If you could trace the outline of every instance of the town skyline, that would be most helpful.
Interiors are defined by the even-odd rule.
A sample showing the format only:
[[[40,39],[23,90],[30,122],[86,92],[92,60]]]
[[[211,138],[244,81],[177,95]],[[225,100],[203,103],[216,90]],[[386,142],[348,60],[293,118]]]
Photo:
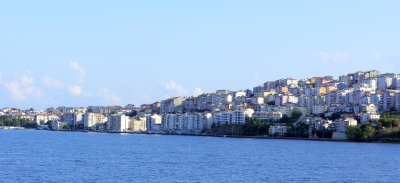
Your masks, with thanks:
[[[382,73],[377,70],[370,70],[344,74],[336,78],[328,75],[301,79],[285,78],[264,82],[249,89],[241,90],[231,90],[223,89],[194,96],[176,96],[137,106],[131,104],[124,106],[101,106],[95,105],[80,107],[61,106],[48,108],[44,111],[39,111],[34,109],[22,110],[14,108],[1,108],[0,113],[0,127],[5,128],[30,128],[60,130],[89,131],[119,133],[180,134],[195,135],[221,135],[257,136],[303,138],[313,139],[324,138],[338,140],[346,140],[363,141],[385,139],[379,136],[380,132],[385,133],[389,136],[400,124],[398,120],[400,105],[400,73]],[[385,129],[389,129],[388,134]]]

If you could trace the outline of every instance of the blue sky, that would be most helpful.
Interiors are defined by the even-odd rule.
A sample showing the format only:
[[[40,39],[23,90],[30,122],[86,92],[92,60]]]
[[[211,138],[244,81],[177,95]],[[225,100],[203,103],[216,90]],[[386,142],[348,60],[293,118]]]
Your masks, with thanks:
[[[124,105],[130,103],[138,104],[154,102],[171,96],[184,95],[188,96],[204,92],[212,92],[218,89],[230,89],[235,90],[251,88],[266,81],[287,77],[300,78],[329,75],[336,76],[347,73],[364,70],[377,69],[383,72],[399,72],[400,61],[400,10],[400,1],[319,1],[315,0],[301,1],[211,1],[206,0],[198,1],[73,1],[12,1],[2,0],[0,7],[0,107],[36,108],[41,109],[52,106]]]

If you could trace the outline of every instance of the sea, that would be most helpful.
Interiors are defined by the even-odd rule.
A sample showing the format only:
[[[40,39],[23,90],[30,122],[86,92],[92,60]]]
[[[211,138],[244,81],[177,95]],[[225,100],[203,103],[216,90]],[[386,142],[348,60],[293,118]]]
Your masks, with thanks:
[[[357,182],[400,183],[400,144],[337,142],[294,140],[237,138],[135,134],[101,133],[67,132],[32,130],[0,130],[0,182],[9,183],[17,182],[26,183],[54,182],[88,183],[104,182],[111,183],[125,182],[130,183],[220,183],[305,182],[352,183]]]

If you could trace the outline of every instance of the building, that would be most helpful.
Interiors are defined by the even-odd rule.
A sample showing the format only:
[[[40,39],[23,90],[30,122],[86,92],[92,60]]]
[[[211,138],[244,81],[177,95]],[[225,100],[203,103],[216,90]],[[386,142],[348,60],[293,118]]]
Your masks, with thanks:
[[[273,112],[263,111],[259,111],[254,113],[253,118],[256,118],[262,120],[272,120],[276,121],[282,118],[282,116],[283,116],[281,112]]]
[[[364,113],[360,115],[360,120],[363,124],[363,122],[367,122],[372,120],[373,121],[379,120],[380,119],[380,115],[379,114],[371,113]]]
[[[107,118],[102,114],[96,113],[88,113],[83,115],[82,114],[82,119],[85,131],[86,130],[93,130],[93,126],[96,126],[98,124],[105,124],[103,123],[107,122]],[[78,124],[77,122],[76,125]]]
[[[127,131],[132,132],[143,132],[147,131],[146,118],[144,117],[132,117],[134,118],[129,118],[129,125]]]
[[[394,74],[381,74],[383,75],[378,75],[377,80],[377,89],[383,90],[384,89],[388,89],[392,87],[393,82],[394,78],[396,78]]]
[[[146,125],[147,131],[160,131],[161,129],[162,120],[162,116],[155,114],[151,115],[146,117]]]
[[[314,105],[312,108],[312,114],[319,115],[319,114],[323,114],[326,110],[326,106],[324,105]]]
[[[187,99],[184,97],[175,97],[173,98],[172,98],[165,100],[162,101],[160,107],[160,113],[164,114],[169,113],[180,112],[182,109],[182,103]]]
[[[334,125],[337,132],[345,132],[347,128],[347,127],[352,126],[356,126],[357,124],[357,120],[356,120],[352,118],[347,118],[343,119],[338,119],[334,121]]]
[[[275,125],[271,126],[270,125],[269,131],[269,135],[276,136],[284,136],[287,132],[287,126]]]
[[[63,128],[69,124],[67,122],[53,121],[52,121],[51,125],[52,129],[57,131],[65,129]]]
[[[47,123],[48,119],[47,114],[37,114],[36,116],[35,114],[34,121],[35,123],[39,124],[43,124]]]
[[[107,121],[109,131],[112,132],[127,132],[129,127],[129,123],[130,121],[129,117],[124,115],[125,114],[115,114],[117,115],[112,115],[108,117],[108,123]]]

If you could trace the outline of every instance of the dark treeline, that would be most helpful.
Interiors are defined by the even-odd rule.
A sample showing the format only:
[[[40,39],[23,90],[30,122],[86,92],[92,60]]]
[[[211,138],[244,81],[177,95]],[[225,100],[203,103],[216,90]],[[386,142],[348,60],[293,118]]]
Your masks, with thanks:
[[[36,128],[38,125],[30,120],[26,119],[14,119],[7,115],[3,115],[5,116],[0,116],[0,126],[12,126],[19,127],[32,128]]]

